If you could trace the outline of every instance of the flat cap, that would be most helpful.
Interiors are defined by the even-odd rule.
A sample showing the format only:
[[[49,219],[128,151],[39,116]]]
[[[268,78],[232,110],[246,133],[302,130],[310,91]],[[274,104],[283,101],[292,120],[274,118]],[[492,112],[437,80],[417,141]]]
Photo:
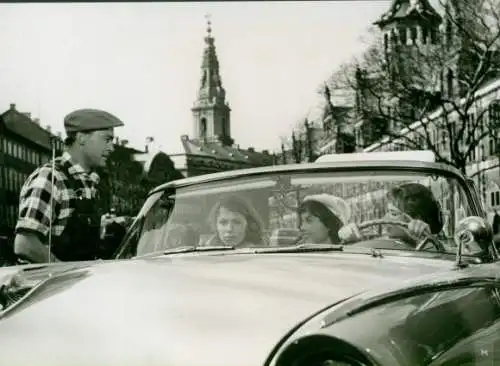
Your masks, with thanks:
[[[72,132],[86,132],[124,126],[123,122],[113,115],[105,111],[94,109],[79,109],[68,114],[64,119],[64,126],[67,133]]]

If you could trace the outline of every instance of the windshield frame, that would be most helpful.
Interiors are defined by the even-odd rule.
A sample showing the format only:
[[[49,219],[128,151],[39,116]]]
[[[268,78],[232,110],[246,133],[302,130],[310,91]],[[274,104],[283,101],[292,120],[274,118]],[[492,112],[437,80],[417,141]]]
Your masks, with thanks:
[[[464,194],[471,213],[467,216],[474,215],[486,219],[486,212],[483,207],[482,202],[477,191],[468,182],[467,178],[455,168],[441,163],[434,163],[410,161],[406,162],[383,161],[379,162],[371,161],[355,162],[317,163],[282,165],[260,168],[256,168],[210,174],[176,180],[159,186],[150,191],[141,209],[133,221],[115,254],[115,259],[123,259],[123,255],[127,252],[127,246],[131,238],[141,227],[146,214],[161,196],[168,194],[175,194],[177,189],[188,188],[189,190],[206,189],[207,185],[222,183],[229,185],[239,182],[243,179],[275,177],[282,175],[313,174],[330,173],[353,173],[358,174],[371,172],[393,174],[401,173],[405,174],[428,176],[434,175],[455,180],[459,185]]]
[[[387,170],[426,172],[433,171],[439,174],[450,174],[454,177],[463,181],[466,180],[465,176],[456,168],[447,164],[441,163],[399,160],[381,160],[377,161],[325,162],[321,162],[294,164],[273,165],[264,167],[241,169],[200,175],[176,180],[162,184],[152,189],[148,195],[158,191],[170,188],[177,188],[212,182],[222,181],[244,177],[249,177],[263,175],[267,175],[271,173],[281,173],[286,174],[294,172],[303,172],[329,171],[334,170],[345,171],[360,170],[365,171],[374,170]]]

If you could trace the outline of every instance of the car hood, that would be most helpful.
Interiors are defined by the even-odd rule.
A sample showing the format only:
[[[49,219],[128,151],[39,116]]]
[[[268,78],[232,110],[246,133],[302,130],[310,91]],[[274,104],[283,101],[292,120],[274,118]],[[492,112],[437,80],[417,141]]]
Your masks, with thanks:
[[[418,258],[392,257],[376,258],[366,255],[342,254],[199,255],[178,255],[151,259],[120,261],[95,264],[77,271],[86,273],[85,277],[67,286],[62,285],[57,275],[48,280],[24,302],[28,303],[0,321],[0,365],[21,365],[153,365],[186,366],[262,365],[272,348],[290,329],[313,313],[346,297],[376,287],[391,286],[422,275],[450,269],[454,262]]]

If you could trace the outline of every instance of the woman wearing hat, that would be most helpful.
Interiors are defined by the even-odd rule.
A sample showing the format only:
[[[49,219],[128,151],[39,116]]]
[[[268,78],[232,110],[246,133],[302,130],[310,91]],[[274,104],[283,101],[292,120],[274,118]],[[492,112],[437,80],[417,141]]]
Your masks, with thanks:
[[[341,198],[327,194],[318,194],[305,197],[299,208],[299,212],[301,216],[301,229],[304,234],[304,238],[307,243],[316,244],[338,244],[340,241],[338,234],[339,229],[348,223],[351,213],[348,204]]]

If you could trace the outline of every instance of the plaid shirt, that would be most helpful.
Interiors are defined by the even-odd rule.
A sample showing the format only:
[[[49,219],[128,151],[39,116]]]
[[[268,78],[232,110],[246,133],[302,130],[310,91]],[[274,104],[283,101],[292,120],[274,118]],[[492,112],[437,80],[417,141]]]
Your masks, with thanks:
[[[82,188],[76,191],[67,183],[68,177],[56,168],[54,175],[54,183],[52,187],[52,168],[50,163],[42,166],[34,171],[26,180],[20,192],[19,215],[15,233],[25,231],[37,233],[47,240],[50,224],[50,220],[52,216],[52,236],[61,236],[69,218],[73,215],[74,208],[70,207],[70,200],[81,197],[87,199],[95,198],[97,193],[96,187],[99,182],[99,176],[95,173],[90,174],[82,168],[82,166],[74,162],[68,152],[64,152],[61,157],[56,158],[56,163],[66,168],[73,179],[77,181]],[[50,201],[51,195],[53,199],[53,212],[51,212]]]

